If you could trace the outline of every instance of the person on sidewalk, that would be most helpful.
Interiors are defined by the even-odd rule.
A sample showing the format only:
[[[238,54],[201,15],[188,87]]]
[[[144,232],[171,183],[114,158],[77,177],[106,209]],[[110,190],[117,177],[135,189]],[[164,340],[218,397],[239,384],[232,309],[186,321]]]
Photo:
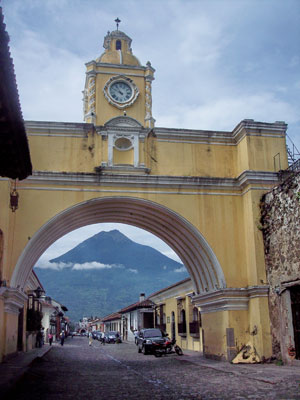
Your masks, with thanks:
[[[89,341],[89,346],[93,345],[92,344],[92,333],[90,332],[88,333]]]
[[[62,347],[64,344],[65,337],[65,333],[64,330],[63,330],[60,335],[60,341]]]
[[[41,348],[43,344],[43,338],[41,330],[40,332],[39,330],[36,336],[36,343],[37,341],[36,347],[37,347]]]
[[[53,336],[50,332],[48,335],[49,345],[52,346],[53,338]]]

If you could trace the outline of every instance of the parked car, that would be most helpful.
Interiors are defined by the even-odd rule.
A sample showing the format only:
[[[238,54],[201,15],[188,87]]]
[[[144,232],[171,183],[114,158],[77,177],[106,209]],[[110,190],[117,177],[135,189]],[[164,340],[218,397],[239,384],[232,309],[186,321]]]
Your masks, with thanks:
[[[110,331],[105,333],[105,342],[108,343],[112,343],[121,342],[121,340],[119,332],[115,331]]]
[[[99,340],[97,341],[102,341],[102,340],[104,337],[104,333],[100,331],[97,331],[96,334],[96,338],[95,339]]]
[[[92,330],[92,338],[98,340],[99,340],[99,334],[102,334],[102,332],[98,330],[94,330],[93,332]]]
[[[150,353],[154,354],[155,350],[156,349],[164,346],[165,342],[170,339],[159,329],[155,328],[151,328],[149,329],[144,329],[140,330],[137,340],[138,352],[141,353],[141,352],[145,355],[149,353]]]

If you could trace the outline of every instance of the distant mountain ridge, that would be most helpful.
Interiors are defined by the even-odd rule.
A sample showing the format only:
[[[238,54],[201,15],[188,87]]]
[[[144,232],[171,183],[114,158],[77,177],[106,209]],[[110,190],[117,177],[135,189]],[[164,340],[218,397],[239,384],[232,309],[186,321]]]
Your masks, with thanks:
[[[139,244],[133,241],[117,230],[113,230],[108,232],[102,231],[87,239],[66,253],[49,261],[52,263],[81,264],[91,262],[97,262],[105,264],[123,265],[127,268],[131,268],[148,273],[160,272],[163,267],[174,269],[182,268],[182,264],[175,261],[164,255],[155,249],[149,246]]]
[[[53,268],[41,269],[37,263],[35,271],[45,288],[47,295],[54,298],[68,307],[68,314],[74,322],[85,316],[104,316],[137,301],[139,295],[142,291],[148,295],[170,285],[188,276],[187,272],[182,264],[166,256],[149,246],[136,243],[117,230],[106,232],[102,231],[85,240],[63,255],[50,260]],[[56,265],[60,267],[54,269]]]

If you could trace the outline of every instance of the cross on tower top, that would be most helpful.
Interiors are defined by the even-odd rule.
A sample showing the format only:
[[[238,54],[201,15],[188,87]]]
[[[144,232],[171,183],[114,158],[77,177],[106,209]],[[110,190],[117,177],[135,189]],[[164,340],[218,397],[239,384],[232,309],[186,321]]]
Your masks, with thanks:
[[[117,26],[117,30],[118,30],[119,24],[121,21],[118,17],[115,19],[115,21]]]

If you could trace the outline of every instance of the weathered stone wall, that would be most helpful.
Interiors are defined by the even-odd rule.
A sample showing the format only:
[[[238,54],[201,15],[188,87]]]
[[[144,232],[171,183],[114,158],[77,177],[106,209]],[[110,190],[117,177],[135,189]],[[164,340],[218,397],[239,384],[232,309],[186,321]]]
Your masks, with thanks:
[[[300,280],[300,174],[299,172],[292,175],[281,184],[268,193],[262,198],[261,207],[262,214],[261,221],[261,228],[263,232],[265,249],[266,271],[268,280],[270,287],[269,301],[273,350],[273,355],[279,358],[283,356],[283,347],[290,348],[288,347],[293,341],[293,335],[287,327],[291,326],[290,313],[286,307],[283,294],[287,289],[288,286]]]

